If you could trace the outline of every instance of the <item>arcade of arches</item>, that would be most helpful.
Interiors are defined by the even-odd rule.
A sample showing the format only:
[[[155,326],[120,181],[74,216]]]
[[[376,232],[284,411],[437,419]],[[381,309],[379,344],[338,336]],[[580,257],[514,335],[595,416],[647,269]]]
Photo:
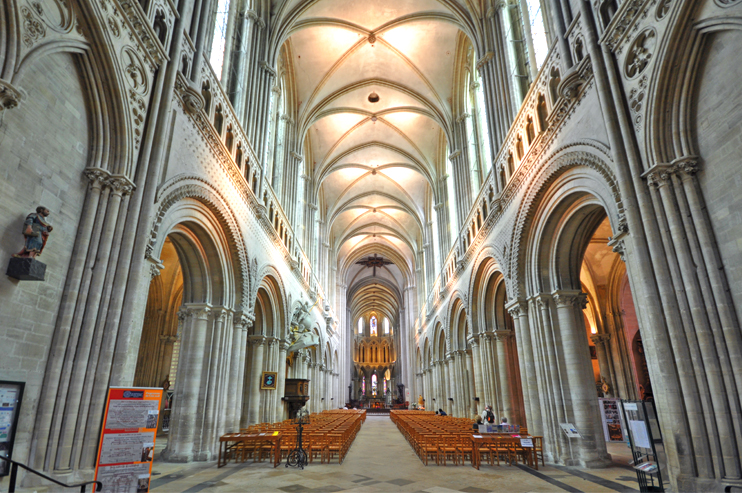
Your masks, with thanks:
[[[13,459],[69,482],[91,478],[94,469],[107,390],[111,386],[170,386],[158,432],[158,462],[182,463],[215,461],[220,435],[258,423],[284,421],[291,411],[285,397],[287,379],[308,379],[311,413],[351,405],[368,408],[419,407],[470,419],[490,404],[494,413],[543,437],[545,459],[553,465],[597,470],[612,464],[599,408],[601,398],[653,401],[663,441],[665,478],[675,491],[715,491],[742,484],[742,187],[738,171],[742,156],[742,65],[741,0],[381,0],[374,2],[335,0],[8,0],[0,4],[0,172],[4,259],[19,251],[23,219],[40,204],[49,209],[53,229],[38,260],[46,265],[45,280],[33,282],[8,275],[0,285],[0,380],[26,383],[14,440]],[[561,424],[573,423],[583,438],[569,443]],[[275,388],[260,385],[265,372],[275,373]]]

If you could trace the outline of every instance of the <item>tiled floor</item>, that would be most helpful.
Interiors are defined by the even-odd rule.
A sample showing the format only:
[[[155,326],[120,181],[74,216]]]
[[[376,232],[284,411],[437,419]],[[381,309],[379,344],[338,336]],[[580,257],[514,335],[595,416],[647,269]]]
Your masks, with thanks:
[[[231,464],[218,470],[214,464],[168,464],[155,461],[151,486],[154,493],[184,492],[200,492],[281,491],[286,493],[313,492],[418,492],[439,493],[456,491],[474,493],[494,491],[521,492],[572,491],[599,492],[622,491],[629,492],[638,491],[636,477],[630,469],[618,466],[599,470],[575,469],[548,465],[536,472],[524,467],[498,466],[484,466],[478,471],[469,466],[424,466],[387,416],[377,417],[369,416],[342,465],[313,463],[303,470],[280,466],[275,469],[266,463]],[[614,456],[628,454],[619,447],[611,450]]]

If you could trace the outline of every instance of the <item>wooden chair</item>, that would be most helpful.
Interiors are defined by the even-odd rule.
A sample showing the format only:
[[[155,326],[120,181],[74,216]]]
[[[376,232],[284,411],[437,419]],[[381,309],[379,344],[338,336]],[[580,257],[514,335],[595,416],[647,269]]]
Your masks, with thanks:
[[[327,435],[328,442],[325,451],[325,456],[327,460],[329,464],[335,455],[338,457],[338,463],[342,463],[344,456],[344,449],[343,438],[342,434],[331,433]]]
[[[309,440],[304,447],[309,457],[309,461],[312,462],[315,458],[319,457],[322,463],[324,463],[325,454],[328,444],[327,437],[319,433],[315,433],[310,436],[308,436]]]
[[[439,464],[442,459],[443,466],[445,466],[449,457],[453,462],[454,465],[458,465],[457,450],[457,437],[454,435],[443,435],[439,443],[439,452],[441,459],[439,459]]]
[[[431,435],[425,435],[421,436],[420,443],[420,449],[422,453],[423,462],[427,467],[428,463],[428,459],[431,457],[434,457],[437,465],[439,462],[439,439],[437,435]]]
[[[543,443],[543,437],[532,436],[534,446],[534,450],[535,464],[537,470],[538,468],[539,458],[543,467],[544,466]]]
[[[467,455],[471,464],[473,461],[473,446],[471,436],[467,434],[458,434],[457,437],[457,453],[461,463],[463,466],[465,464]]]

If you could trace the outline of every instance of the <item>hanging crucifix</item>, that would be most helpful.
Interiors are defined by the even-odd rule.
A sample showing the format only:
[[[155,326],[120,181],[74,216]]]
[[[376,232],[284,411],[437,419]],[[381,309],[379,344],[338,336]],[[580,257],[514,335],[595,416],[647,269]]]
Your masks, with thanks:
[[[376,268],[381,267],[385,265],[394,264],[390,261],[377,256],[375,253],[373,257],[369,256],[366,260],[362,260],[355,263],[358,264],[363,265],[369,268],[373,268],[373,275],[375,278],[376,272]]]

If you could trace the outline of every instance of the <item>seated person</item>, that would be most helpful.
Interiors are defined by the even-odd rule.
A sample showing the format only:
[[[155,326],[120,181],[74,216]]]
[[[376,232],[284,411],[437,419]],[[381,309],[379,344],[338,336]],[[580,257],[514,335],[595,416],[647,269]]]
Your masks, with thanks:
[[[481,416],[477,415],[475,418],[475,421],[473,425],[473,430],[478,431],[479,431],[479,425],[483,424]]]
[[[447,414],[446,412],[441,409],[439,409],[437,414],[441,416],[446,416]]]

